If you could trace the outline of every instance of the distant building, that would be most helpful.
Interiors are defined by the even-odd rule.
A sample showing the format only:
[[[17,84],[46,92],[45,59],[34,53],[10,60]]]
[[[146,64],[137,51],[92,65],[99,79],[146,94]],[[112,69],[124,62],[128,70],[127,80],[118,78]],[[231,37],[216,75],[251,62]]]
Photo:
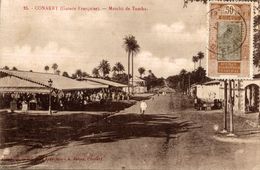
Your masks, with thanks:
[[[190,92],[191,96],[196,97],[205,101],[214,101],[216,99],[220,99],[220,81],[214,80],[201,84],[192,84]]]
[[[147,92],[147,88],[145,80],[138,77],[135,77],[133,80],[134,93],[145,93]],[[132,80],[130,80],[130,94],[132,91]],[[127,91],[128,89],[126,88],[128,87],[124,88],[124,91],[128,92]]]

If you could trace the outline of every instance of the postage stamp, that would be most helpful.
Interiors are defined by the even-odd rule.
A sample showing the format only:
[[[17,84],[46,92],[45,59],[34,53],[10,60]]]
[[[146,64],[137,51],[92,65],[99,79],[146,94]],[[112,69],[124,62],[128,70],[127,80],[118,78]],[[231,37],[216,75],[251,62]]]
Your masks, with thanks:
[[[252,63],[253,55],[253,40],[253,7],[252,3],[248,2],[224,2],[210,1],[208,5],[208,32],[207,73],[209,77],[217,79],[252,79],[253,69]]]

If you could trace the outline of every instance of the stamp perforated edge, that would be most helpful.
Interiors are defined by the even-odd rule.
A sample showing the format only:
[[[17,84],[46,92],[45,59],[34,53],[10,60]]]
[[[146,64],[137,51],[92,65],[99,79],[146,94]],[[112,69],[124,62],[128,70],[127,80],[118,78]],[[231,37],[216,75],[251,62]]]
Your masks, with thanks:
[[[250,40],[249,50],[250,54],[249,58],[250,68],[249,77],[241,77],[237,75],[221,75],[217,77],[211,76],[208,75],[209,63],[208,65],[209,56],[209,52],[208,48],[209,42],[209,33],[210,17],[211,16],[207,15],[207,38],[206,43],[207,41],[206,54],[206,73],[207,77],[209,77],[213,79],[222,80],[252,80],[253,78],[254,69],[253,60],[253,52],[254,48],[253,39],[255,33],[253,29],[254,23],[254,17],[259,14],[257,10],[255,14],[254,15],[254,10],[255,6],[259,5],[259,1],[249,1],[251,0],[246,1],[246,0],[241,1],[236,1],[218,0],[209,0],[209,1],[207,4],[207,14],[210,10],[210,5],[211,3],[228,4],[250,4],[251,6],[251,14],[250,29],[249,42]]]

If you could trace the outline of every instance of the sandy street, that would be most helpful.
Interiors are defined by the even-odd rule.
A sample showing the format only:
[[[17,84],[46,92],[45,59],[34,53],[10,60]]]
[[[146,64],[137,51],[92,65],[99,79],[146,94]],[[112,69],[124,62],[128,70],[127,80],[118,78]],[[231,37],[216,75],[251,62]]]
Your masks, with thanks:
[[[44,168],[56,169],[60,168],[85,169],[170,169],[217,170],[222,169],[247,170],[260,169],[260,164],[258,159],[260,156],[260,151],[259,144],[255,144],[231,142],[221,142],[215,139],[216,132],[213,128],[214,125],[219,125],[221,129],[222,119],[222,111],[196,111],[191,108],[183,110],[181,106],[185,106],[189,101],[186,96],[178,95],[168,95],[166,96],[155,96],[147,102],[148,108],[144,116],[139,116],[139,102],[135,105],[117,114],[104,119],[101,117],[97,117],[84,128],[79,126],[74,127],[69,131],[64,132],[65,125],[61,131],[55,130],[57,139],[53,136],[51,129],[55,126],[50,126],[49,129],[52,140],[38,139],[40,147],[32,146],[31,142],[20,142],[1,149],[2,153],[7,147],[10,151],[9,155],[12,155],[12,150],[16,149],[19,150],[19,159],[15,160],[11,158],[1,162],[2,166],[11,167],[36,168],[40,169]],[[236,117],[236,131],[246,131],[247,125],[245,125],[241,119]],[[31,160],[21,159],[23,158],[32,158]],[[79,133],[73,133],[76,129]],[[70,132],[72,135],[65,134]],[[63,136],[62,141],[59,139]],[[84,120],[84,117],[79,118]],[[74,117],[77,122],[78,120]]]

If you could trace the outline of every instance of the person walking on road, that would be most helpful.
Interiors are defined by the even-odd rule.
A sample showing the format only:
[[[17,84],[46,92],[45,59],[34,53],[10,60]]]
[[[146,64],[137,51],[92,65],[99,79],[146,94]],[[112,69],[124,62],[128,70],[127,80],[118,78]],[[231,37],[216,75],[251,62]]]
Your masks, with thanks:
[[[147,108],[147,105],[145,101],[141,101],[140,106],[140,111],[142,115],[144,114]]]

